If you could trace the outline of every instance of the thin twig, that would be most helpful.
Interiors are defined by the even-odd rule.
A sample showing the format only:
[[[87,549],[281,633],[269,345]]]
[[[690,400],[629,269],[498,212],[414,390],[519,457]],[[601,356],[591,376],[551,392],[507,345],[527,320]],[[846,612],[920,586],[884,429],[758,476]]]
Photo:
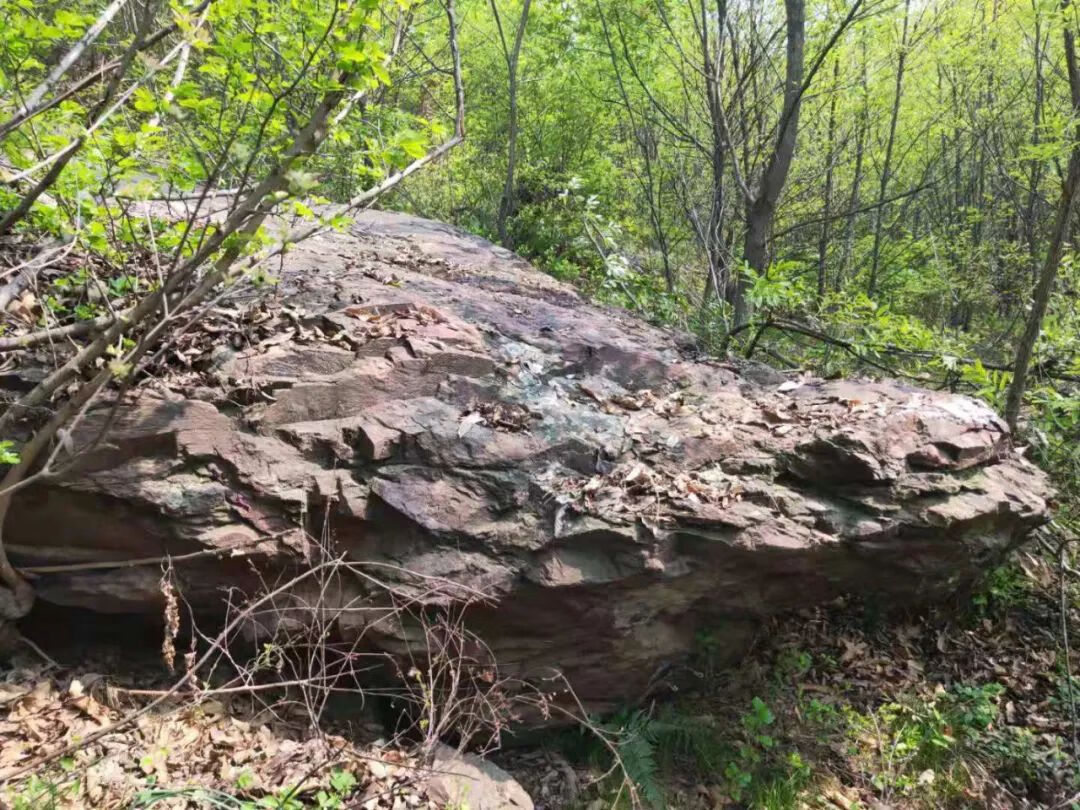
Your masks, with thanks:
[[[206,549],[179,555],[169,555],[112,561],[102,561],[56,565],[30,566],[16,566],[16,570],[23,574],[37,575],[98,570],[109,570],[160,564],[182,562],[205,557],[224,555],[235,556],[237,551],[277,539],[286,532],[280,532],[266,537],[253,538],[226,548]],[[11,550],[16,551],[21,547],[11,546]]]

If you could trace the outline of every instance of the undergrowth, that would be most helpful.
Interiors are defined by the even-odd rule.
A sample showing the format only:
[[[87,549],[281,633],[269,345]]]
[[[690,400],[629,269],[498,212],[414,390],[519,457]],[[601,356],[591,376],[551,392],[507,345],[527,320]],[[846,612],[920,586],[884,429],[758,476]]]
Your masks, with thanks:
[[[10,803],[11,810],[60,810],[70,796],[78,792],[78,781],[66,778],[62,775],[33,775],[16,794],[6,797]]]
[[[227,791],[202,787],[192,787],[176,789],[161,789],[151,788],[140,791],[128,805],[129,810],[147,810],[151,808],[182,807],[208,808],[212,810],[341,810],[357,804],[354,796],[360,783],[350,771],[338,769],[330,773],[326,787],[312,791],[303,785],[297,785],[264,795],[258,795],[248,774],[244,773],[237,779],[233,790]],[[32,776],[18,792],[6,797],[12,810],[61,810],[72,807],[80,791],[80,781],[63,773]],[[8,807],[0,796],[0,807]]]
[[[698,686],[645,709],[626,710],[597,722],[618,741],[618,752],[643,804],[656,808],[738,807],[783,810],[799,808],[954,808],[1013,807],[1080,808],[1080,765],[1073,747],[1074,720],[1069,682],[1052,609],[1059,597],[1048,561],[1028,553],[991,572],[966,602],[917,615],[891,615],[864,605],[838,605],[778,622],[750,661],[730,672],[712,666],[718,639],[699,637]],[[553,741],[567,757],[601,770],[611,766],[612,754],[583,734],[562,735]],[[617,787],[612,780],[604,800],[615,800]],[[617,803],[631,806],[625,793]]]
[[[338,769],[330,773],[327,788],[306,792],[301,784],[256,798],[249,798],[251,785],[243,776],[237,781],[235,792],[194,788],[175,790],[145,790],[138,795],[131,806],[132,810],[156,807],[170,807],[178,800],[219,810],[343,810],[348,807],[357,805],[353,797],[359,784],[357,778],[349,771]]]

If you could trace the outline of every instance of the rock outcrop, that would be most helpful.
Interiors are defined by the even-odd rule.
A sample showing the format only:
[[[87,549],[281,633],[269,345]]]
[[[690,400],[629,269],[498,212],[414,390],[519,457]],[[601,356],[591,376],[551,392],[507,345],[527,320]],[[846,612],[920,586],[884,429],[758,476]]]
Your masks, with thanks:
[[[335,549],[353,558],[456,582],[493,595],[498,602],[472,611],[472,627],[489,643],[506,674],[533,677],[560,668],[590,707],[643,697],[693,646],[696,633],[706,627],[729,655],[737,657],[762,617],[852,593],[905,604],[950,593],[998,559],[1048,517],[1047,479],[1013,451],[1007,429],[990,409],[967,398],[886,382],[793,379],[692,356],[692,343],[614,310],[598,308],[500,248],[446,226],[399,214],[369,213],[347,233],[314,238],[286,257],[271,301],[230,304],[177,346],[170,373],[128,395],[105,442],[94,444],[107,413],[92,414],[73,439],[87,450],[67,478],[30,488],[16,497],[5,534],[15,564],[32,567],[174,555],[185,595],[195,606],[213,610],[227,585],[254,589],[259,569],[301,567],[310,550],[301,525],[317,536],[326,524]],[[107,612],[160,610],[159,566],[139,566],[39,573],[33,581],[40,599]],[[402,641],[388,628],[379,641],[391,649]]]

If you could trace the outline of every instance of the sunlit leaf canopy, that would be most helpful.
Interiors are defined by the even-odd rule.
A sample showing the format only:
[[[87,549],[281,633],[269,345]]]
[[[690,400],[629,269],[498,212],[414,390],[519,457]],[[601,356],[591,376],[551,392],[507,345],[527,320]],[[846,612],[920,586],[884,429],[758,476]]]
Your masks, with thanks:
[[[289,171],[287,189],[276,197],[293,199],[287,211],[308,216],[321,196],[345,199],[413,160],[446,135],[448,121],[378,104],[394,82],[391,48],[403,48],[399,32],[419,13],[429,17],[439,6],[398,2],[212,0],[200,3],[126,3],[93,45],[79,74],[105,72],[130,59],[125,78],[107,99],[102,83],[64,99],[4,136],[1,146],[4,175],[20,179],[0,188],[0,205],[13,205],[19,194],[44,175],[76,138],[86,140],[33,210],[29,224],[58,233],[77,233],[93,250],[108,251],[113,239],[137,243],[146,224],[129,217],[103,217],[103,205],[117,212],[123,200],[196,197],[204,190],[242,192],[253,187],[278,160],[328,91],[344,91],[328,142]],[[32,89],[47,79],[52,59],[85,34],[102,12],[103,3],[28,3],[4,0],[0,8],[0,120],[18,113]],[[155,239],[157,250],[169,250],[180,240],[179,228],[160,224]],[[56,89],[62,91],[79,79],[65,77]]]

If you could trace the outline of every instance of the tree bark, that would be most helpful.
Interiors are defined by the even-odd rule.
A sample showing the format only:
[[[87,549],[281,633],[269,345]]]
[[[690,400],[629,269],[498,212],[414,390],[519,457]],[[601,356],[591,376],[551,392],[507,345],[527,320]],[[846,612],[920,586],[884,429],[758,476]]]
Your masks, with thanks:
[[[888,183],[891,178],[892,162],[899,111],[901,104],[907,53],[910,12],[910,0],[905,0],[905,6],[902,31],[895,82],[894,96],[890,119],[890,123],[883,166],[879,184],[878,205],[875,211],[874,236],[871,258],[871,267],[867,290],[867,294],[871,297],[875,294],[877,286],[884,212],[884,201],[887,195]]]
[[[862,39],[862,58],[861,81],[863,102],[856,133],[855,160],[852,183],[848,206],[849,213],[847,217],[843,256],[840,262],[835,283],[838,290],[847,276],[851,258],[854,252],[855,235],[863,169],[865,143],[869,126],[868,87],[866,41]]]
[[[65,53],[42,82],[29,93],[25,101],[16,112],[14,117],[24,119],[34,114],[47,94],[53,90],[67,71],[75,64],[95,41],[125,4],[127,0],[113,0],[69,51]]]
[[[785,185],[795,149],[802,96],[804,92],[805,16],[805,0],[785,0],[786,30],[786,64],[783,102],[776,143],[756,191],[747,201],[744,258],[749,268],[758,273],[766,272],[769,262],[769,237],[775,216],[777,203]],[[734,285],[734,316],[735,328],[744,325],[752,316],[752,309],[747,297],[748,279],[741,273]]]
[[[671,263],[669,238],[664,224],[662,206],[662,183],[655,177],[660,169],[653,166],[659,160],[659,144],[648,116],[637,116],[623,79],[616,50],[608,28],[607,21],[597,0],[597,9],[617,88],[621,98],[643,162],[644,177],[635,172],[648,209],[649,220],[652,227],[657,246],[661,254],[662,267],[667,293],[675,293],[677,280]]]
[[[1017,426],[1032,357],[1059,268],[1075,207],[1077,193],[1080,188],[1080,122],[1076,129],[1050,241],[1034,293],[1024,332],[1017,346],[1013,368],[1013,377],[1008,390],[1004,419],[1015,433]],[[1072,106],[1071,114],[1074,121],[1080,119],[1080,68],[1077,64],[1075,37],[1069,20],[1065,18],[1063,36],[1064,52]],[[1068,8],[1068,0],[1064,0],[1062,7],[1063,12]]]
[[[839,60],[834,60],[833,91],[830,101],[827,134],[825,187],[824,187],[822,222],[818,244],[817,295],[819,300],[825,296],[827,289],[827,255],[830,231],[833,188],[836,111],[836,98],[839,91]]]
[[[710,168],[712,177],[709,221],[707,231],[707,259],[709,266],[708,284],[714,279],[719,283],[726,285],[730,283],[724,254],[723,223],[725,200],[726,129],[721,88],[722,68],[720,55],[727,15],[727,0],[718,0],[717,5],[716,36],[716,55],[714,59],[710,48],[705,1],[701,0],[701,42],[703,66],[707,87],[707,101],[710,120]]]
[[[87,117],[87,128],[61,151],[45,176],[23,195],[15,206],[0,217],[0,235],[6,234],[31,211],[35,202],[55,183],[69,162],[80,150],[95,127],[108,117],[111,105],[121,84],[144,41],[143,29],[149,22],[151,10],[148,5],[139,18],[139,27],[131,44],[125,51],[118,69],[107,85],[103,96],[89,113]],[[78,57],[71,54],[94,41],[100,31],[93,34],[89,30],[79,44],[60,63],[50,76],[50,80],[58,80],[64,71],[56,72],[63,66],[70,67]],[[25,105],[26,112],[35,109],[46,91],[46,81],[31,96],[32,103]],[[110,20],[124,3],[114,2],[111,13],[104,15],[98,22]]]
[[[508,249],[512,249],[512,241],[508,232],[508,221],[514,210],[515,185],[514,180],[516,168],[518,132],[518,71],[519,59],[532,0],[524,0],[512,47],[508,46],[495,0],[489,0],[507,65],[508,75],[508,99],[509,107],[508,120],[507,165],[503,194],[501,196],[497,216],[496,229],[500,243]]]
[[[1036,208],[1038,196],[1038,189],[1042,173],[1042,161],[1034,156],[1030,162],[1029,186],[1024,214],[1024,230],[1028,245],[1033,284],[1038,282],[1038,266]],[[1035,2],[1034,57],[1035,77],[1034,86],[1035,96],[1032,114],[1032,142],[1036,147],[1041,143],[1042,135],[1045,82],[1043,70],[1044,53],[1042,43],[1042,19],[1039,9],[1039,5]]]

